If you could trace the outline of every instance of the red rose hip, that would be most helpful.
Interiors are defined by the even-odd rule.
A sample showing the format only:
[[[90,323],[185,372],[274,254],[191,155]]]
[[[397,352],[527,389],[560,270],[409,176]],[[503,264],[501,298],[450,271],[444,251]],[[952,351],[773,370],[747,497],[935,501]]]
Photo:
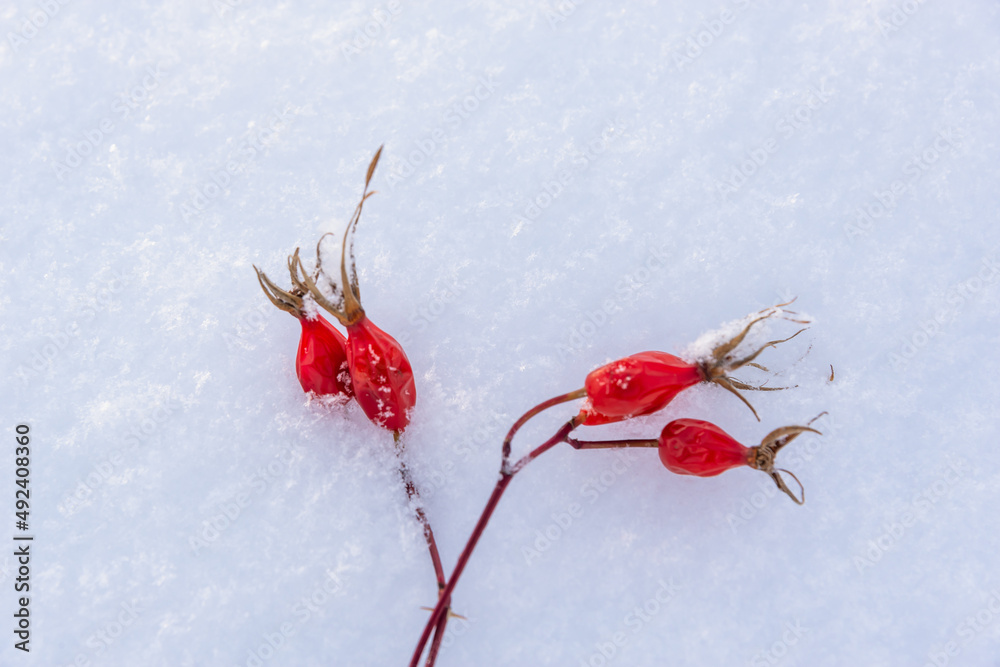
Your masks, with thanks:
[[[311,320],[305,311],[303,297],[305,292],[297,287],[288,292],[278,287],[261,271],[255,266],[259,282],[268,299],[278,308],[290,313],[300,321],[301,333],[295,361],[296,374],[304,392],[325,395],[342,395],[349,398],[352,394],[351,382],[347,367],[346,338],[332,325],[317,314]]]
[[[715,476],[727,470],[745,465],[767,473],[781,490],[800,505],[804,502],[804,492],[795,475],[786,470],[774,468],[774,461],[778,451],[804,432],[821,433],[808,426],[787,426],[776,429],[767,435],[757,447],[745,447],[720,428],[709,422],[692,419],[679,419],[668,423],[661,433],[658,442],[658,450],[661,461],[667,469],[675,473],[705,477]],[[801,499],[793,494],[781,477],[780,472],[784,472],[791,476],[800,486]]]
[[[694,475],[704,477],[714,476],[732,468],[750,464],[750,449],[742,445],[718,427],[706,421],[690,419],[679,419],[671,422],[664,428],[660,436],[658,449],[660,460],[668,470],[678,474]]]
[[[398,342],[363,316],[358,322],[348,327],[347,363],[352,377],[355,398],[371,421],[392,431],[403,431],[409,423],[409,412],[415,403],[416,395],[414,378],[410,363]]]
[[[581,425],[595,425],[611,423],[656,412],[666,406],[680,392],[704,380],[704,375],[698,366],[665,352],[649,351],[632,355],[597,368],[586,376],[585,387],[587,399],[577,419]]]
[[[405,429],[409,422],[409,414],[416,401],[415,383],[411,366],[400,344],[391,336],[370,322],[361,304],[353,247],[353,232],[358,224],[364,203],[371,194],[367,189],[381,153],[380,147],[369,166],[363,194],[344,232],[341,245],[339,280],[333,278],[323,270],[320,247],[327,234],[322,237],[317,245],[317,257],[315,270],[309,273],[303,265],[297,249],[289,261],[296,288],[309,293],[318,305],[338,319],[347,328],[347,363],[355,396],[367,417],[376,424],[397,433]],[[324,284],[326,291],[319,288],[320,283]]]
[[[666,406],[682,391],[701,382],[718,384],[741,399],[759,420],[757,413],[740,391],[745,390],[773,391],[780,389],[747,385],[728,374],[745,366],[752,366],[766,370],[754,361],[763,351],[793,338],[804,329],[787,338],[768,342],[741,358],[734,353],[756,323],[784,313],[781,308],[788,304],[780,304],[754,314],[748,323],[739,333],[714,347],[706,358],[695,361],[689,361],[665,352],[649,351],[631,355],[604,365],[590,372],[586,378],[584,390],[587,398],[577,418],[581,425],[597,425],[610,423],[657,412]]]
[[[297,377],[305,392],[314,392],[319,395],[342,394],[349,397],[352,393],[350,375],[348,371],[348,352],[346,348],[347,339],[326,320],[317,315],[316,319],[300,318],[302,330],[295,363]]]

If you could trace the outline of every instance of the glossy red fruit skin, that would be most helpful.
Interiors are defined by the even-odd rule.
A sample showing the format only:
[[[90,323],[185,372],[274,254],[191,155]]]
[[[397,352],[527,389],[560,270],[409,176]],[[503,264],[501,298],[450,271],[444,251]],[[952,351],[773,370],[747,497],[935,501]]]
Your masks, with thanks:
[[[318,315],[315,319],[299,318],[302,329],[295,361],[296,373],[304,392],[314,392],[319,395],[342,395],[349,397],[353,395],[347,361],[346,338],[333,325]]]
[[[667,469],[675,473],[705,477],[715,476],[729,469],[749,464],[750,449],[739,443],[720,428],[708,422],[694,419],[680,419],[669,422],[660,435],[658,451],[661,461]]]
[[[371,323],[365,315],[359,321],[348,326],[347,359],[355,397],[362,409],[372,422],[389,430],[402,432],[409,423],[409,412],[416,400],[415,383],[411,366],[400,344],[392,337]]]
[[[587,400],[577,418],[582,425],[597,425],[611,423],[638,416],[650,414],[663,408],[679,393],[685,389],[701,382],[705,379],[701,370],[698,366],[665,352],[649,351],[629,356],[602,366],[589,373],[585,381]]]

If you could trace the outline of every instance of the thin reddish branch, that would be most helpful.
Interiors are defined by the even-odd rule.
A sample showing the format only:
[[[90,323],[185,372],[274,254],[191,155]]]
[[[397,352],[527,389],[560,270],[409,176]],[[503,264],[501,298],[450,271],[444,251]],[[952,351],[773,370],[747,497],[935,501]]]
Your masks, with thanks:
[[[439,602],[444,599],[440,596],[446,585],[443,566],[430,523],[422,506],[419,493],[406,465],[404,459],[404,450],[400,431],[393,431],[397,457],[399,461],[399,472],[405,488],[408,498],[414,507],[414,513],[422,526],[424,538],[427,545],[436,577],[439,597]],[[435,628],[436,632],[432,646],[432,654],[435,655],[443,637],[449,616],[446,612],[441,621]]]
[[[429,651],[425,667],[434,667],[435,662],[445,634],[445,627],[449,618],[450,611],[446,611],[440,618],[435,628],[434,635]]]
[[[511,444],[514,436],[521,427],[529,420],[541,412],[556,405],[576,399],[585,397],[586,393],[584,389],[579,389],[550,399],[539,404],[520,417],[514,424],[509,431],[503,443],[502,456],[502,471],[506,470],[510,457]]]
[[[497,483],[469,539],[458,560],[439,601],[426,625],[410,662],[410,667],[418,667],[420,659],[432,631],[436,628],[442,617],[447,617],[447,608],[450,603],[450,597],[474,550],[502,496],[515,474],[540,455],[557,444],[564,441],[577,424],[576,417],[571,419],[559,429],[554,436],[519,460],[513,466],[509,466],[510,441],[517,430],[529,418],[547,407],[577,397],[566,395],[542,404],[531,411],[515,423],[505,442],[503,463]],[[433,662],[428,661],[428,667],[432,667]]]
[[[443,567],[431,526],[424,510],[420,503],[420,496],[404,462],[400,458],[399,471],[407,493],[408,498],[414,505],[414,513],[422,527],[425,540],[428,546],[438,584],[439,591],[445,587],[445,577]]]
[[[581,441],[567,437],[566,442],[576,449],[606,449],[615,448],[638,447],[655,448],[659,446],[659,441],[655,439],[616,440],[596,441]]]

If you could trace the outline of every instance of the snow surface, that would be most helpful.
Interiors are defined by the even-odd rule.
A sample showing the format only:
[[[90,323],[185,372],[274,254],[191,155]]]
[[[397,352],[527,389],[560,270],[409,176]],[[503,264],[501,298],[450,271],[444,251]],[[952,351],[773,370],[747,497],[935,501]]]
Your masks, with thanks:
[[[707,418],[750,445],[775,427],[817,420],[823,437],[803,436],[778,457],[806,486],[803,508],[776,494],[765,475],[747,468],[707,480],[665,472],[655,454],[555,449],[526,468],[511,485],[455,593],[454,608],[469,620],[453,623],[438,665],[999,665],[1000,631],[1000,447],[996,422],[1000,223],[1000,7],[993,1],[843,0],[816,3],[745,0],[606,3],[538,0],[354,3],[237,1],[115,3],[13,0],[0,7],[0,212],[0,338],[6,454],[0,458],[0,498],[13,536],[14,425],[26,421],[32,428],[32,653],[13,649],[16,565],[9,547],[0,558],[5,629],[2,665],[405,665],[436,595],[429,559],[395,471],[391,440],[359,411],[305,399],[292,366],[299,326],[264,299],[250,264],[283,279],[286,255],[347,224],[375,148],[386,146],[355,240],[361,292],[371,319],[403,342],[417,375],[418,400],[405,446],[449,571],[496,479],[503,432],[529,406],[580,386],[590,368],[648,348],[680,353],[702,333],[793,296],[815,322],[808,332],[760,358],[793,390],[751,396],[762,422],[720,387],[695,387],[658,415],[582,433],[581,437],[652,437],[673,417]],[[515,442],[515,454],[548,437],[574,410],[567,405],[533,421]],[[788,336],[796,325],[772,320],[767,333]]]

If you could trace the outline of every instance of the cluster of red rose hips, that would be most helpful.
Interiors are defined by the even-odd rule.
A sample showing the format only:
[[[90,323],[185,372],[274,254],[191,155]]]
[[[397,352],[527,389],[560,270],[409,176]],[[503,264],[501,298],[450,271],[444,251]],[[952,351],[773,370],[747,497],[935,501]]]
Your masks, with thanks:
[[[417,666],[433,633],[425,665],[433,667],[450,617],[450,596],[500,499],[515,474],[547,450],[564,441],[576,449],[601,449],[623,447],[657,447],[661,463],[673,473],[709,477],[743,465],[765,472],[795,503],[805,502],[801,483],[798,497],[788,487],[780,473],[785,471],[774,468],[776,453],[802,433],[819,432],[809,426],[788,426],[772,430],[758,446],[746,447],[711,422],[677,418],[666,425],[657,439],[581,441],[570,436],[578,426],[602,425],[659,412],[682,391],[701,382],[716,384],[737,396],[760,419],[742,391],[778,389],[746,384],[729,375],[745,365],[768,371],[754,360],[764,351],[796,337],[804,328],[785,339],[769,341],[742,355],[737,353],[755,325],[774,316],[801,323],[780,305],[753,314],[737,334],[715,345],[705,357],[691,362],[661,351],[641,352],[601,366],[587,374],[583,388],[541,402],[516,421],[504,440],[499,479],[450,577],[446,579],[431,527],[419,502],[419,494],[405,466],[402,439],[416,396],[412,367],[398,342],[369,321],[360,303],[353,249],[353,235],[369,193],[368,187],[381,154],[381,147],[368,167],[363,194],[343,235],[339,276],[331,276],[323,267],[318,243],[316,265],[310,273],[303,264],[297,248],[287,261],[293,288],[283,291],[256,267],[259,283],[273,304],[299,318],[302,330],[296,361],[296,372],[304,391],[356,400],[370,420],[393,433],[401,477],[427,542],[438,583],[439,601],[432,611],[409,665]],[[580,411],[567,422],[551,438],[515,462],[510,461],[513,435],[529,420],[549,407],[584,398]],[[319,315],[310,300],[335,317],[347,329],[347,338]]]

